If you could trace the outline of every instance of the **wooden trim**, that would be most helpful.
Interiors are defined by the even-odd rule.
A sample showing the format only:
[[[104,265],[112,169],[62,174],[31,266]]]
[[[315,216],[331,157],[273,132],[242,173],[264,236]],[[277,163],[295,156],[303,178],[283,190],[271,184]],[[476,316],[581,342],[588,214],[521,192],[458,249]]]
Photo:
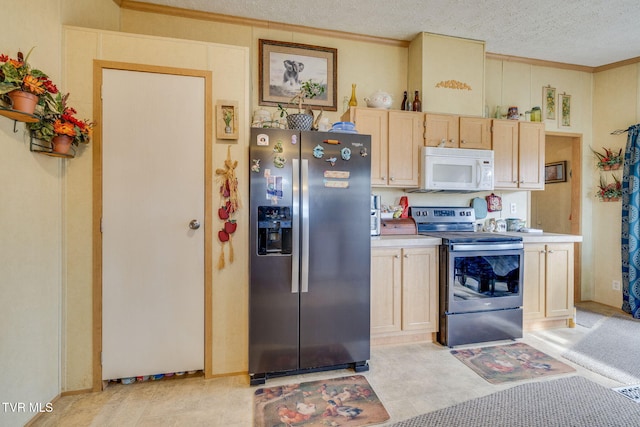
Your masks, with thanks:
[[[410,41],[364,35],[355,33],[333,30],[322,29],[263,20],[239,17],[203,11],[174,7],[141,2],[133,0],[120,0],[120,8],[125,9],[150,13],[163,14],[178,17],[230,24],[248,26],[275,30],[288,31],[330,37],[356,41],[400,47],[408,47]]]
[[[210,378],[213,371],[213,357],[212,353],[213,343],[212,308],[213,258],[213,203],[212,199],[213,189],[213,134],[212,120],[213,112],[213,76],[211,71],[206,71],[205,76],[205,180],[204,186],[205,196],[205,227],[204,248],[205,264],[204,291],[205,305],[204,320],[205,324],[204,331],[205,334],[204,339],[205,350],[204,359],[204,378]]]
[[[93,328],[93,377],[92,386],[93,391],[102,391],[102,383],[101,355],[102,349],[102,244],[101,219],[103,214],[102,205],[102,106],[101,98],[102,78],[102,65],[100,61],[94,60],[93,67],[93,115],[95,123],[93,131],[93,163],[92,167],[93,177],[93,199],[92,203],[93,219],[92,233],[93,247],[92,251],[93,259],[92,314]]]
[[[571,234],[578,235],[582,234],[581,228],[582,216],[582,199],[581,195],[582,183],[582,135],[572,137],[572,152],[571,183]],[[574,303],[582,300],[581,295],[581,252],[582,244],[577,241],[574,245]]]
[[[85,389],[66,391],[62,392],[59,397],[63,397],[76,395],[92,393],[94,390],[90,388],[91,389]],[[57,398],[53,400],[57,400]]]
[[[634,57],[636,58],[632,58],[625,60],[612,63],[603,65],[601,66],[595,67],[594,72],[599,72],[624,66],[629,65],[635,64],[640,62],[640,57]]]
[[[486,52],[485,55],[485,59],[491,59],[512,62],[526,63],[527,64],[546,67],[571,70],[593,73],[595,69],[594,67],[565,63],[535,59],[510,55],[505,55]]]
[[[127,71],[148,72],[205,78],[205,141],[204,154],[205,158],[204,189],[205,194],[204,261],[204,347],[204,369],[205,379],[212,374],[212,343],[213,339],[212,322],[212,243],[213,239],[212,228],[213,219],[212,206],[212,136],[213,110],[212,101],[213,97],[212,84],[213,76],[211,70],[198,70],[99,60],[94,60],[93,73],[93,110],[96,123],[93,134],[93,280],[93,372],[92,391],[101,391],[103,387],[101,358],[102,346],[102,245],[101,220],[103,211],[102,206],[102,103],[101,96],[103,69],[115,69]]]

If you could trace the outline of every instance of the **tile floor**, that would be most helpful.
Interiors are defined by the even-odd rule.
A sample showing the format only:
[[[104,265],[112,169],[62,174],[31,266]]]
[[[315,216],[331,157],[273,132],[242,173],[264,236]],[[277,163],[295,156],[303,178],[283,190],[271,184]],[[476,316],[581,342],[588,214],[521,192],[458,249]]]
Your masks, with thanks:
[[[54,404],[54,411],[35,420],[33,426],[234,426],[251,427],[253,418],[252,397],[257,387],[250,387],[247,375],[206,380],[195,378],[138,383],[130,385],[114,384],[102,392],[61,397]],[[392,416],[387,425],[411,417],[514,386],[523,382],[491,385],[450,354],[448,348],[432,343],[380,346],[372,348],[370,370],[364,374]],[[561,354],[589,330],[577,324],[576,328],[564,328],[526,333],[522,341],[576,368],[576,373],[608,387],[614,387],[621,384],[591,372],[562,358]],[[341,370],[270,379],[266,382],[269,386],[330,378],[353,374],[352,370]],[[605,314],[622,311],[586,302],[585,308],[600,310]],[[551,376],[543,380],[558,378]]]

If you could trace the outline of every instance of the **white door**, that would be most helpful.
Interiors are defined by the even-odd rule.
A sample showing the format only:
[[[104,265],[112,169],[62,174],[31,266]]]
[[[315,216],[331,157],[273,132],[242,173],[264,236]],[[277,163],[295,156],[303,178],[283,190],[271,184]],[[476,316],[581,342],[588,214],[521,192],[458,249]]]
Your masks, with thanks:
[[[205,78],[122,70],[104,69],[102,93],[103,120],[102,161],[103,194],[102,243],[102,379],[109,379],[204,369],[204,229],[190,229],[191,220],[204,224]]]

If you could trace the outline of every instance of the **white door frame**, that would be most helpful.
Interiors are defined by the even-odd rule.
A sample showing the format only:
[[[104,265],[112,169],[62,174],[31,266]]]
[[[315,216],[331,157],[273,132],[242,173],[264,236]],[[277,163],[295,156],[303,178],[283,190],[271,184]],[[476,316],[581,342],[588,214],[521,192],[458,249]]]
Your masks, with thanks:
[[[212,377],[212,284],[212,144],[212,75],[211,71],[185,69],[108,61],[94,60],[93,73],[93,106],[96,123],[93,135],[93,258],[93,391],[103,390],[101,357],[102,349],[102,244],[101,221],[103,209],[102,200],[102,126],[103,116],[101,94],[103,69],[110,69],[200,77],[205,79],[205,145],[204,156],[205,168],[204,179],[205,203],[204,226],[204,323],[204,370],[205,378]]]

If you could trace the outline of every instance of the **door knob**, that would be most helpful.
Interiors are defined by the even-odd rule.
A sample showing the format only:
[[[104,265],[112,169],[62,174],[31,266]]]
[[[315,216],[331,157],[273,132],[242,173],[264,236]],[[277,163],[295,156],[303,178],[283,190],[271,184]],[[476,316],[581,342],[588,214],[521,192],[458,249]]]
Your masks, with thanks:
[[[200,228],[200,224],[198,220],[194,219],[191,222],[190,220],[189,227],[191,229],[196,230]]]

